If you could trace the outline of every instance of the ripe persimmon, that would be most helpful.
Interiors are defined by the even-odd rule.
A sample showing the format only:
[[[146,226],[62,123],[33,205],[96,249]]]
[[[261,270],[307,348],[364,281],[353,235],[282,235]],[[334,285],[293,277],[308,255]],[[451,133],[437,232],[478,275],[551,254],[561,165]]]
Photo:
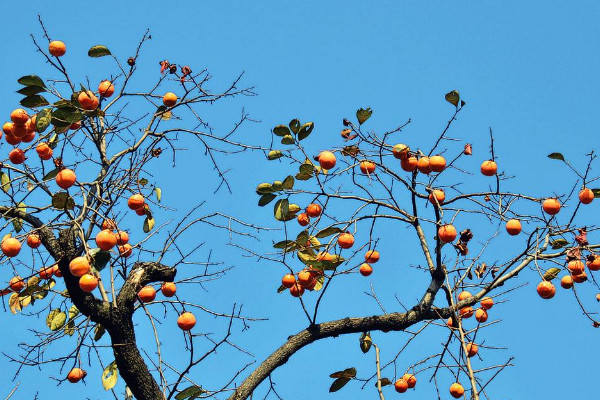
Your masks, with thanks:
[[[467,355],[468,357],[472,357],[476,355],[478,351],[478,346],[474,343],[470,342],[472,343],[468,343],[465,347],[466,347]]]
[[[416,385],[417,381],[416,377],[412,374],[407,373],[403,375],[402,379],[406,381],[408,385],[408,388],[414,388]]]
[[[53,275],[57,277],[61,277],[63,276],[61,271],[57,263],[53,267]]]
[[[318,159],[320,166],[324,169],[329,170],[335,167],[336,163],[336,158],[334,154],[332,152],[328,151],[324,151],[319,154]]]
[[[568,262],[567,267],[571,274],[574,275],[579,275],[584,272],[585,268],[585,266],[581,260],[573,260]]]
[[[410,149],[407,145],[403,144],[397,144],[393,147],[392,151],[393,155],[396,159],[405,159],[409,157],[409,153]]]
[[[23,279],[19,276],[15,276],[10,279],[9,284],[9,288],[14,292],[19,292],[25,287],[25,283]]]
[[[306,214],[310,217],[311,217],[315,218],[320,216],[322,212],[322,208],[319,204],[313,203],[312,203],[307,206],[306,210]]]
[[[100,83],[98,89],[100,96],[106,98],[111,97],[114,92],[114,86],[110,81],[106,80]]]
[[[305,270],[300,271],[298,274],[298,283],[305,288],[310,285],[311,281],[313,280],[313,276],[310,271],[309,271],[305,269]]]
[[[66,44],[61,41],[54,40],[56,41],[51,41],[49,44],[49,52],[52,56],[59,57],[63,56],[66,52]]]
[[[464,394],[464,390],[463,386],[459,383],[458,382],[452,384],[449,389],[451,396],[455,398],[459,398],[463,396]]]
[[[366,160],[362,161],[361,160],[359,167],[360,169],[363,174],[373,174],[376,168],[376,164],[370,161]]]
[[[319,252],[316,257],[317,260],[320,261],[332,261],[334,260],[334,256],[328,252],[324,251],[326,252]]]
[[[583,188],[579,193],[578,195],[579,199],[582,204],[590,204],[594,199],[594,193],[591,189],[587,188]]]
[[[16,149],[11,150],[9,154],[9,159],[14,165],[22,164],[25,160],[26,159],[25,154],[23,150],[19,148],[14,148]]]
[[[73,186],[76,181],[76,174],[70,169],[65,168],[58,172],[58,173],[55,178],[57,185],[63,189],[67,189]]]
[[[303,295],[305,290],[305,288],[300,285],[301,284],[295,283],[289,288],[290,294],[294,297],[299,297]]]
[[[596,255],[592,255],[590,256],[589,256],[586,262],[587,268],[591,271],[596,271],[600,270],[600,256]]]
[[[438,236],[440,240],[441,241],[445,243],[449,243],[454,241],[455,240],[457,236],[457,231],[456,229],[453,225],[447,224],[441,226],[438,230]]]
[[[497,172],[497,163],[492,160],[489,160],[485,161],[481,164],[480,169],[481,173],[485,176],[494,176]]]
[[[117,236],[110,230],[101,230],[96,236],[95,241],[97,246],[102,250],[107,251],[112,249],[117,243]]]
[[[337,241],[338,245],[343,249],[348,249],[352,247],[354,243],[354,239],[353,235],[347,232],[346,232],[339,234]]]
[[[473,308],[469,306],[468,306],[461,309],[460,309],[459,313],[462,318],[465,319],[469,318],[473,316]]]
[[[484,323],[486,322],[488,318],[488,314],[486,310],[482,308],[478,309],[477,309],[475,313],[475,319],[480,323]]]
[[[430,165],[430,158],[425,156],[424,157],[420,157],[417,162],[417,167],[419,171],[420,172],[424,174],[428,174],[432,172]]]
[[[291,288],[295,283],[296,285],[296,279],[294,275],[292,274],[287,274],[283,276],[282,281],[282,285],[286,288]]]
[[[29,234],[27,238],[27,245],[31,248],[35,249],[39,247],[41,245],[41,241],[38,235],[36,234]]]
[[[170,92],[167,92],[163,97],[163,104],[168,107],[173,107],[176,103],[178,98],[177,97],[174,93]]]
[[[566,275],[562,277],[560,283],[562,288],[567,289],[569,289],[573,287],[573,279],[570,275]]]
[[[587,274],[584,272],[581,273],[577,275],[571,275],[572,278],[575,283],[582,283],[586,281],[587,281]]]
[[[129,242],[129,236],[127,232],[123,231],[119,231],[115,234],[116,240],[116,244],[119,245],[123,245]]]
[[[90,91],[82,91],[78,96],[78,101],[82,108],[85,110],[89,111],[94,110],[98,107],[99,103],[99,99]]]
[[[514,236],[519,234],[520,233],[522,228],[521,223],[518,219],[511,219],[507,221],[506,226],[506,230],[509,234],[510,235]]]
[[[81,256],[75,258],[71,261],[69,265],[69,269],[72,275],[80,277],[88,273],[90,269],[90,265],[88,259],[85,257]]]
[[[139,299],[143,302],[150,302],[154,300],[156,296],[156,290],[151,286],[144,286],[143,289],[142,287],[138,293]]]
[[[87,273],[80,277],[79,281],[79,285],[81,289],[85,292],[91,292],[97,288],[98,284],[98,280],[94,275]]]
[[[116,230],[117,228],[117,226],[115,222],[111,219],[107,219],[109,218],[105,219],[104,219],[102,223],[102,230],[106,230],[107,229],[112,230]]]
[[[14,125],[15,125],[25,126],[29,120],[30,118],[28,113],[23,109],[19,108],[12,111],[10,115],[10,118],[13,123],[14,124],[11,130],[14,135]]]
[[[79,368],[73,368],[69,373],[67,376],[68,381],[72,383],[76,383],[87,376],[87,375],[86,371]]]
[[[184,312],[178,317],[177,322],[177,326],[184,331],[189,331],[194,327],[196,323],[196,319],[194,315],[190,312]]]
[[[398,379],[394,384],[394,386],[395,390],[399,393],[403,393],[407,391],[409,386],[408,385],[407,381],[403,379]]]
[[[41,279],[49,279],[53,276],[54,270],[54,266],[50,266],[48,267],[43,267],[40,269],[38,274]]]
[[[560,211],[561,205],[558,199],[554,198],[549,198],[543,201],[542,207],[544,211],[545,212],[550,215],[555,215]]]
[[[0,247],[4,255],[8,257],[14,257],[18,255],[21,249],[21,245],[20,241],[14,238],[10,237],[5,239],[1,243]]]
[[[409,157],[401,159],[401,164],[400,164],[402,169],[407,172],[412,172],[416,170],[418,165],[418,161],[416,157],[414,156],[409,156]]]
[[[437,172],[437,173],[441,172],[445,169],[446,165],[446,161],[444,157],[439,155],[436,155],[429,158],[429,168],[430,168],[432,172]]]
[[[46,154],[50,151],[52,150],[49,145],[45,142],[41,142],[36,145],[36,151],[40,157],[41,157]]]
[[[297,222],[298,222],[300,226],[306,226],[310,223],[310,219],[307,213],[301,213],[297,215]]]
[[[147,214],[150,209],[148,205],[146,204],[143,205],[143,206],[135,210],[135,213],[140,216],[143,216]]]
[[[537,289],[537,293],[544,299],[548,299],[552,298],[555,294],[555,289],[554,285],[550,282],[546,281],[543,281],[538,284]]]
[[[166,297],[171,297],[175,295],[176,291],[176,284],[172,282],[164,282],[161,286],[161,293]]]
[[[480,303],[482,308],[485,310],[488,310],[492,308],[494,304],[494,303],[493,299],[489,297],[486,297],[482,299]]]
[[[373,268],[368,263],[364,263],[360,266],[359,271],[362,276],[368,276],[372,274]]]
[[[365,262],[372,264],[372,263],[376,263],[380,258],[380,254],[378,251],[374,250],[368,250],[365,254]]]
[[[430,192],[430,193],[428,197],[429,201],[434,205],[438,204],[442,205],[445,199],[445,194],[444,190],[440,189],[435,189]]]
[[[120,256],[127,258],[131,256],[132,254],[132,246],[128,243],[125,244],[117,247]]]
[[[21,143],[21,139],[20,138],[13,135],[12,134],[10,135],[7,134],[5,137],[6,142],[9,144],[13,145],[17,145]]]
[[[467,298],[472,296],[473,295],[469,292],[467,291],[463,291],[459,294],[458,299],[460,301],[465,300]]]
[[[133,194],[128,200],[128,207],[133,210],[138,210],[145,206],[145,202],[144,197],[140,194]]]

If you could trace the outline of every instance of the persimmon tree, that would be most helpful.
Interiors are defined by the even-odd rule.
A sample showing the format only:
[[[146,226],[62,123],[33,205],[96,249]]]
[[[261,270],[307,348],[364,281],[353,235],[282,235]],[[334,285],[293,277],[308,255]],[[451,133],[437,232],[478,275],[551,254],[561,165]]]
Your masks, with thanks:
[[[533,279],[540,297],[550,299],[556,295],[554,280],[560,277],[560,285],[596,329],[600,323],[590,309],[597,300],[593,294],[599,287],[592,273],[600,269],[598,246],[588,243],[587,233],[596,229],[578,225],[582,209],[600,195],[600,190],[590,188],[599,178],[590,176],[593,153],[582,171],[577,170],[561,153],[552,153],[547,157],[564,163],[574,173],[574,180],[564,193],[531,193],[511,187],[511,176],[503,171],[494,151],[494,136],[490,128],[490,149],[477,149],[451,133],[452,124],[466,105],[456,90],[445,94],[445,100],[454,106],[454,112],[430,148],[419,147],[419,138],[405,133],[411,120],[394,129],[381,132],[365,129],[373,113],[370,108],[357,110],[355,119],[343,119],[340,143],[328,145],[309,140],[315,136],[313,123],[301,123],[298,119],[273,127],[273,148],[267,158],[281,163],[281,180],[258,184],[259,207],[274,202],[274,218],[285,224],[284,236],[274,243],[275,254],[257,257],[279,264],[283,277],[278,292],[286,292],[298,299],[299,313],[306,315],[307,329],[292,336],[240,385],[232,399],[246,398],[256,387],[296,352],[318,340],[349,334],[360,334],[360,349],[366,353],[375,348],[375,369],[361,376],[353,366],[333,373],[330,391],[337,391],[354,379],[364,385],[374,382],[380,398],[384,398],[384,386],[393,385],[400,394],[417,386],[417,379],[433,381],[440,399],[448,393],[455,398],[485,399],[488,385],[512,360],[488,366],[485,358],[475,357],[494,349],[485,345],[485,328],[499,321],[487,320],[494,315],[494,299],[501,299],[508,292],[529,279],[522,271],[533,270],[538,277]],[[398,304],[404,311],[388,312],[373,287],[369,295],[382,313],[364,317],[340,314],[340,320],[320,321],[319,310],[325,302],[335,303],[336,299],[327,296],[328,289],[358,274],[368,276],[378,269],[378,260],[389,258],[382,269],[411,267],[403,262],[402,254],[420,252],[422,264],[411,266],[423,273],[423,281],[410,283],[423,287],[420,301],[410,305]],[[410,363],[399,356],[424,330],[436,327],[445,343],[441,348]],[[372,331],[406,331],[412,336],[398,349],[381,349],[373,343]],[[392,245],[400,249],[392,255],[380,254],[378,242],[391,236]],[[492,249],[505,237],[513,238],[500,257]],[[382,350],[390,356],[386,362],[380,358]]]
[[[147,33],[125,63],[103,45],[92,46],[78,63],[105,56],[115,61],[113,74],[77,82],[70,69],[65,44],[50,37],[43,26],[44,36],[33,40],[38,51],[53,72],[50,76],[26,75],[18,80],[22,100],[3,127],[2,149],[9,149],[0,174],[3,201],[0,210],[5,220],[1,263],[14,274],[2,292],[12,314],[43,316],[47,326],[33,327],[36,342],[21,344],[22,354],[11,356],[19,365],[59,369],[58,384],[83,381],[92,358],[102,367],[102,386],[113,393],[119,375],[126,383],[128,396],[142,400],[207,398],[248,399],[265,380],[271,382],[267,394],[278,397],[272,375],[296,353],[319,340],[355,334],[360,344],[354,350],[373,355],[373,369],[366,372],[347,365],[332,374],[331,392],[353,385],[367,387],[384,400],[389,385],[401,393],[432,381],[439,396],[485,398],[487,385],[512,361],[486,366],[484,332],[505,293],[527,281],[534,272],[538,295],[547,300],[556,295],[556,278],[595,328],[600,325],[591,309],[598,286],[592,272],[600,269],[597,245],[588,243],[586,227],[579,225],[578,213],[599,194],[589,173],[594,154],[581,172],[557,152],[548,156],[573,170],[573,185],[563,193],[528,193],[513,187],[495,153],[491,129],[489,149],[474,149],[452,133],[453,123],[466,105],[456,90],[445,95],[454,108],[446,125],[431,148],[420,147],[419,138],[404,139],[411,120],[390,131],[366,130],[373,113],[370,108],[357,110],[355,119],[344,119],[339,142],[324,145],[314,124],[296,120],[273,127],[270,146],[248,145],[234,137],[249,118],[244,112],[228,132],[213,130],[207,119],[212,104],[231,97],[254,95],[252,88],[240,87],[240,75],[224,90],[212,91],[209,72],[161,60],[156,71],[157,80],[140,88],[134,79]],[[234,305],[226,311],[214,311],[177,293],[178,284],[202,285],[202,281],[224,277],[218,263],[195,257],[201,244],[191,232],[199,223],[226,230],[241,250],[281,271],[281,285],[274,283],[274,296],[292,295],[297,314],[306,318],[306,329],[294,334],[256,367],[249,364],[233,372],[223,386],[195,380],[193,370],[223,346],[243,351],[230,340],[234,323],[245,327],[252,319]],[[197,206],[173,222],[155,221],[156,210],[165,209],[159,182],[150,182],[156,158],[172,156],[174,169],[180,137],[193,137],[220,180],[220,189],[229,185],[220,158],[240,151],[264,152],[266,162],[277,163],[278,180],[257,185],[259,211],[272,215],[282,229],[263,228],[217,210],[201,216]],[[410,284],[422,288],[421,298],[413,304],[384,305],[373,286],[369,296],[378,311],[366,316],[349,315],[349,308],[339,308],[339,319],[323,321],[318,310],[337,299],[327,295],[335,286],[376,273],[383,262],[398,268],[415,268],[423,278]],[[166,361],[160,349],[165,340],[158,322],[178,324],[190,358],[177,366]],[[400,356],[426,330],[436,330],[445,345],[410,362]],[[404,251],[419,255],[422,262],[412,266],[383,252],[379,242],[390,235]],[[138,343],[133,318],[136,313],[148,317],[156,347],[144,350]],[[373,341],[374,332],[405,331],[411,336],[398,348],[384,348]],[[487,260],[490,249],[507,236],[513,238],[501,259]],[[266,240],[273,238],[273,252],[254,247],[244,239],[257,233]],[[215,318],[225,322],[219,339],[203,332],[214,332]],[[62,355],[46,354],[60,340]],[[30,247],[33,257],[25,262],[24,246]]]

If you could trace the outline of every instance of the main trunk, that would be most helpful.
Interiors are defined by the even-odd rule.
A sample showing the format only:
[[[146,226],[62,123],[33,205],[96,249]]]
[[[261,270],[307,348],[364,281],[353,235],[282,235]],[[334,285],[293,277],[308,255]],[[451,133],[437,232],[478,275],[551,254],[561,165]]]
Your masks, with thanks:
[[[122,318],[113,318],[117,325],[107,328],[112,340],[112,346],[117,366],[120,374],[137,400],[164,400],[165,397],[156,381],[150,372],[138,349],[135,338],[135,334],[131,317],[123,314]]]

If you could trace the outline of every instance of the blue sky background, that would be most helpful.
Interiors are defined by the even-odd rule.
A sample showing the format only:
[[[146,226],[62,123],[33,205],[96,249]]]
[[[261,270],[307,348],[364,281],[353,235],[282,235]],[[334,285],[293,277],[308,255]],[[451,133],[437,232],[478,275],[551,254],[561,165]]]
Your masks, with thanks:
[[[241,70],[246,73],[243,83],[255,86],[259,96],[234,100],[207,110],[206,116],[220,130],[229,128],[243,106],[260,123],[248,124],[240,133],[244,141],[268,145],[270,128],[296,117],[316,124],[309,145],[315,154],[329,145],[340,146],[339,133],[342,117],[352,117],[357,108],[370,106],[375,110],[367,128],[382,132],[413,118],[401,141],[424,148],[430,147],[453,111],[442,95],[457,88],[468,103],[450,132],[474,144],[475,155],[469,165],[476,170],[488,145],[488,127],[494,128],[499,168],[516,177],[509,185],[537,196],[567,193],[575,180],[563,164],[545,158],[548,153],[561,150],[579,169],[585,165],[584,155],[596,146],[600,100],[599,63],[600,3],[589,1],[426,2],[274,2],[109,2],[94,4],[70,1],[54,3],[31,1],[26,4],[3,2],[0,9],[5,17],[0,28],[3,58],[0,69],[3,80],[0,108],[6,117],[18,102],[16,78],[26,74],[48,72],[39,55],[34,53],[29,34],[40,35],[36,14],[41,13],[52,37],[66,42],[68,50],[64,60],[79,78],[97,82],[115,72],[109,59],[90,60],[85,53],[90,46],[104,43],[124,62],[147,27],[153,39],[143,48],[136,85],[157,79],[158,61],[166,58],[196,69],[208,68],[214,77],[213,87],[224,85]],[[582,316],[573,298],[561,290],[552,301],[543,301],[535,294],[536,272],[528,271],[519,277],[531,284],[512,293],[490,315],[503,321],[481,333],[490,346],[507,347],[507,351],[483,351],[475,367],[489,366],[515,355],[514,366],[504,371],[486,391],[491,399],[564,398],[591,398],[599,393],[595,381],[600,349],[594,344],[598,334]],[[234,302],[244,304],[244,313],[271,319],[254,325],[242,334],[238,325],[233,341],[249,349],[260,362],[289,336],[307,325],[299,308],[290,296],[275,294],[283,269],[276,264],[258,263],[226,245],[227,235],[203,227],[186,238],[188,246],[199,237],[208,244],[199,256],[207,258],[211,247],[214,258],[235,267],[224,279],[206,285],[206,291],[187,286],[182,291],[189,299],[227,313]],[[283,178],[287,173],[283,164],[267,163],[259,153],[226,158],[234,195],[211,195],[218,182],[209,162],[188,151],[178,155],[178,175],[174,175],[167,156],[157,162],[153,181],[163,189],[163,202],[184,213],[200,199],[208,199],[205,210],[219,209],[252,222],[275,227],[270,208],[258,209],[254,189],[258,183]],[[392,226],[383,226],[382,258],[371,278],[347,277],[327,295],[321,319],[376,314],[378,306],[364,294],[372,282],[389,310],[399,310],[394,294],[410,305],[422,292],[427,278],[407,266],[423,262],[412,238],[406,239]],[[361,377],[372,375],[373,355],[360,353],[357,334],[320,342],[298,353],[273,375],[279,393],[286,399],[317,398],[365,399],[377,396],[370,382],[362,392],[357,381],[335,394],[328,394],[330,372],[356,365]],[[100,369],[94,361],[86,385],[56,385],[48,376],[60,375],[56,367],[28,368],[14,381],[22,384],[15,398],[30,399],[38,389],[42,400],[58,397],[108,399],[100,384]],[[210,389],[218,387],[251,358],[229,349],[195,369],[192,378]],[[0,316],[4,332],[0,340],[3,352],[15,354],[30,325],[45,329],[43,318],[14,316],[7,312]],[[399,359],[399,370],[438,350],[447,333],[440,328],[433,328]],[[179,333],[172,314],[161,328],[168,362],[183,367],[188,359]],[[381,346],[384,360],[390,359],[408,336],[402,333],[374,333],[373,340]],[[388,388],[386,398],[435,398],[427,372],[419,375],[418,390],[401,395]],[[0,392],[3,396],[15,385],[9,378],[17,366],[0,357],[5,376]],[[488,256],[493,261],[512,249],[517,240],[502,238]],[[219,332],[223,324],[201,315],[197,332]],[[274,234],[247,245],[264,252],[283,234]],[[595,225],[597,203],[584,212],[581,224]],[[445,399],[452,377],[441,373],[439,380]],[[142,333],[139,340],[152,353],[153,337]],[[583,290],[590,306],[596,307],[591,284]],[[139,318],[139,330],[148,329],[147,319]],[[144,236],[132,226],[134,242]],[[9,280],[11,271],[0,271],[0,279]],[[64,341],[62,350],[68,351],[75,343]],[[113,355],[106,351],[102,361],[109,363]],[[190,140],[181,147],[198,146]],[[393,369],[382,374],[393,379]],[[181,276],[194,273],[181,268]],[[164,220],[178,216],[165,213]]]

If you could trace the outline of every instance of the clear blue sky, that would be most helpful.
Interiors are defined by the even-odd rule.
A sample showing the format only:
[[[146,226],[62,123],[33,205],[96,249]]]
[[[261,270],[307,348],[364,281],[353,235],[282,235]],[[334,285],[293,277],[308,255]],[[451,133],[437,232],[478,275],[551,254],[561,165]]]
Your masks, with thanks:
[[[488,126],[496,132],[499,163],[510,174],[518,174],[512,185],[540,196],[569,190],[573,177],[562,164],[546,159],[548,153],[559,150],[582,168],[584,155],[596,146],[600,115],[600,51],[596,38],[600,36],[600,3],[592,1],[564,2],[546,0],[490,2],[404,1],[359,2],[341,1],[189,2],[54,2],[2,3],[2,92],[0,108],[6,117],[18,102],[16,79],[22,75],[48,71],[34,51],[28,34],[40,35],[36,14],[41,13],[53,38],[65,41],[69,50],[64,60],[81,77],[96,82],[113,74],[108,60],[89,60],[85,54],[90,45],[105,44],[123,61],[129,56],[147,27],[153,36],[142,52],[140,81],[156,78],[159,60],[166,58],[196,69],[209,68],[218,85],[244,70],[246,84],[256,86],[259,96],[232,101],[209,112],[208,117],[220,128],[228,128],[242,106],[261,122],[247,126],[242,133],[243,140],[267,145],[271,126],[297,118],[314,121],[320,139],[311,138],[315,153],[329,142],[339,146],[340,119],[352,116],[357,108],[371,106],[375,111],[368,127],[381,131],[413,118],[404,140],[428,147],[450,117],[451,107],[442,100],[445,92],[457,88],[468,103],[451,133],[467,138],[479,152],[487,148]],[[582,316],[572,297],[561,291],[551,302],[540,300],[535,293],[536,274],[530,271],[520,277],[532,282],[511,295],[510,300],[492,309],[492,317],[504,320],[485,332],[486,343],[509,351],[483,352],[475,366],[486,366],[515,355],[514,367],[505,370],[487,391],[491,399],[563,398],[592,398],[597,392],[598,334]],[[205,285],[207,290],[187,290],[189,298],[223,312],[229,311],[234,302],[243,303],[245,313],[271,319],[267,322],[253,324],[248,332],[237,331],[233,341],[248,348],[260,362],[288,336],[306,326],[301,311],[290,297],[274,294],[283,270],[275,264],[257,263],[224,246],[227,236],[204,228],[199,233],[214,250],[213,257],[235,267],[224,280]],[[274,225],[270,209],[256,208],[255,184],[285,177],[257,154],[224,160],[230,172],[234,195],[210,198],[216,183],[210,164],[188,151],[177,160],[181,173],[174,178],[166,160],[153,179],[164,189],[163,201],[184,212],[193,205],[186,184],[193,188],[196,198],[209,198],[206,210],[224,206],[226,212],[258,223]],[[296,355],[273,375],[279,392],[286,399],[317,398],[365,399],[377,396],[370,383],[363,392],[355,382],[337,394],[327,395],[330,372],[354,365],[363,377],[373,372],[373,355],[359,352],[357,335],[320,342]],[[376,305],[364,295],[372,281],[390,311],[397,309],[394,292],[408,305],[420,294],[425,283],[422,276],[407,268],[409,263],[422,263],[417,248],[389,241],[382,246],[382,259],[375,273],[365,280],[354,276],[330,292],[321,317],[361,316],[377,312]],[[15,398],[30,399],[39,386],[42,400],[58,397],[82,398],[80,385],[57,386],[46,376],[59,374],[53,366],[26,370],[16,380],[22,384]],[[251,358],[227,350],[196,369],[192,378],[213,389]],[[0,340],[1,351],[16,354],[16,345],[29,335],[23,330],[32,324],[44,330],[44,318],[23,318],[6,313],[0,316],[4,332]],[[438,350],[446,335],[440,328],[433,329],[400,360],[399,370]],[[167,360],[182,367],[188,359],[172,321],[163,328],[163,340],[169,339]],[[389,359],[408,336],[401,333],[373,334],[382,349],[383,359]],[[386,398],[434,398],[433,387],[423,373],[416,390],[400,396],[388,388]],[[100,384],[100,369],[90,366],[85,398],[108,399]],[[17,366],[0,357],[5,378],[0,387],[0,397],[13,387],[9,377]],[[214,332],[212,319],[202,316],[199,331]],[[250,246],[266,251],[275,235]],[[440,375],[444,397],[452,378]],[[153,339],[146,335],[139,340],[153,352]],[[489,258],[500,257],[505,248],[499,246]],[[10,271],[0,271],[0,280],[9,280]],[[598,214],[588,209],[590,226]],[[590,299],[595,294],[590,284],[586,292]],[[103,362],[111,362],[112,356],[107,350]],[[391,254],[399,249],[406,260]],[[140,326],[147,330],[147,321],[139,319]],[[383,375],[394,377],[392,369]]]

